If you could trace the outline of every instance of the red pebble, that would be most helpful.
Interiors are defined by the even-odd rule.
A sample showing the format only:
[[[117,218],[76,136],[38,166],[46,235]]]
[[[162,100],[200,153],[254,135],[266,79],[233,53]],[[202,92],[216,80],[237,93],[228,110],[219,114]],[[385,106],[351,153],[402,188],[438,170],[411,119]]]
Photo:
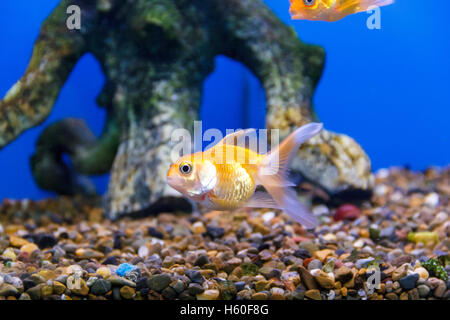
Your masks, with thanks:
[[[309,238],[308,238],[300,236],[293,236],[292,239],[297,243],[299,243],[305,241],[310,241],[313,239]]]
[[[334,220],[338,221],[341,220],[347,219],[352,220],[359,218],[361,214],[361,212],[359,208],[351,204],[344,204],[344,205],[339,206],[334,215]]]
[[[314,258],[312,257],[310,258],[308,258],[304,259],[303,263],[304,267],[305,267],[307,268],[309,264],[313,259],[314,261]]]

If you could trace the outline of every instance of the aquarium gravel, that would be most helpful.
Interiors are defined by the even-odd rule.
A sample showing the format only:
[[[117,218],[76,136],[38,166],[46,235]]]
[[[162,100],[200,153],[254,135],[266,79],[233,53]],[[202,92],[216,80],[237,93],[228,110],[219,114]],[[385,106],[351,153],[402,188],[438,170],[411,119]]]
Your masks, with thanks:
[[[114,222],[104,218],[100,200],[62,197],[39,201],[24,200],[18,201],[4,200],[0,208],[0,299],[23,300],[54,299],[58,300],[101,299],[180,299],[184,300],[251,299],[312,299],[319,300],[380,299],[399,300],[432,299],[450,299],[449,263],[450,233],[450,168],[430,168],[423,172],[414,172],[401,167],[376,171],[374,193],[371,199],[356,204],[344,203],[337,205],[315,204],[312,211],[319,217],[320,225],[313,230],[306,231],[282,212],[265,209],[243,209],[232,212],[178,213],[167,213],[141,218],[127,217]],[[380,279],[371,286],[371,279]]]

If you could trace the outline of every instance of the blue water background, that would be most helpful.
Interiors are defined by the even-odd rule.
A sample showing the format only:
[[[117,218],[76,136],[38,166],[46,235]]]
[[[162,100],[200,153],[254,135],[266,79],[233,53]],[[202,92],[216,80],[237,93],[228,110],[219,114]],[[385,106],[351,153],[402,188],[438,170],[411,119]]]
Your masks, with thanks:
[[[450,11],[450,1],[438,1],[430,5],[420,0],[399,0],[393,5],[382,9],[381,30],[370,30],[365,26],[369,15],[365,13],[354,15],[334,23],[290,20],[288,0],[264,0],[280,18],[295,29],[304,42],[324,46],[327,55],[325,71],[313,99],[317,113],[327,129],[348,134],[357,140],[364,148],[371,158],[374,170],[394,165],[408,165],[415,169],[423,169],[431,165],[446,165],[450,163],[450,52],[450,23],[447,18]],[[0,151],[0,198],[42,198],[52,194],[40,190],[33,181],[29,165],[29,159],[39,134],[50,123],[66,117],[84,118],[95,133],[100,133],[104,123],[104,110],[96,106],[95,99],[104,84],[104,77],[96,60],[89,53],[79,61],[61,92],[51,114],[43,124],[27,131],[16,140]],[[223,57],[217,57],[215,70],[204,85],[205,93],[201,107],[202,128],[225,128],[264,127],[265,105],[264,93],[257,79],[242,65]],[[42,22],[48,16],[59,1],[55,0],[8,0],[0,2],[0,97],[4,96],[7,91],[21,76],[26,68]],[[109,175],[95,177],[95,182],[100,192],[105,191]]]

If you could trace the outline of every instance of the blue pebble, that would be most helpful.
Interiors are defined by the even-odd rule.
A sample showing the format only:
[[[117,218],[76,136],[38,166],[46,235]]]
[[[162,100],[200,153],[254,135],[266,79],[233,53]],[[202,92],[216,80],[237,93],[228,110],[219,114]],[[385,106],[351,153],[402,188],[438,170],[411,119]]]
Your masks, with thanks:
[[[236,288],[238,292],[244,290],[245,286],[246,283],[243,281],[239,281],[234,283]]]
[[[137,268],[137,267],[131,264],[127,263],[122,263],[124,264],[119,265],[118,270],[117,268],[116,274],[120,276],[124,276],[129,272]]]
[[[403,289],[410,290],[414,288],[419,278],[419,275],[415,273],[414,273],[400,279],[399,282],[400,285]]]

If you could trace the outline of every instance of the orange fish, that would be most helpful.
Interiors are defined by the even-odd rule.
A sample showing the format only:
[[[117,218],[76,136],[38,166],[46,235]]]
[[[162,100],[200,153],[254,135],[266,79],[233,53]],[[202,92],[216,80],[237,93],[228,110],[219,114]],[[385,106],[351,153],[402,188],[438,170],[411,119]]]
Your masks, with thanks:
[[[254,129],[238,131],[223,138],[219,143],[203,152],[199,152],[182,157],[171,166],[167,175],[167,181],[170,186],[190,199],[199,203],[211,209],[220,210],[229,210],[246,207],[261,208],[272,208],[284,210],[295,220],[308,228],[314,228],[317,224],[317,219],[306,207],[299,203],[296,193],[290,186],[295,185],[287,180],[287,169],[292,158],[302,143],[319,133],[323,126],[318,123],[309,123],[297,129],[288,136],[278,147],[266,154],[260,154],[248,148],[234,144],[235,137],[239,142],[239,137],[248,136]],[[266,191],[255,191],[260,184]]]
[[[392,4],[395,0],[290,0],[291,5],[290,12],[293,19],[311,20],[322,21],[327,21],[331,22],[339,20],[351,14],[366,11],[369,7],[374,6],[380,7]]]

